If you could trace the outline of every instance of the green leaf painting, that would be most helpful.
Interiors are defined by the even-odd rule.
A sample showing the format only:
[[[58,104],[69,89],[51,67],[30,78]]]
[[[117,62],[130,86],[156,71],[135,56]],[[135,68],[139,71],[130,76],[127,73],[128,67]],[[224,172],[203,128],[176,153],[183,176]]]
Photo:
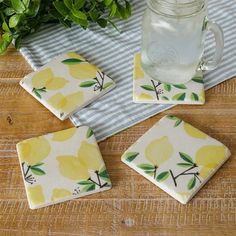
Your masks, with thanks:
[[[94,85],[98,82],[94,81],[87,81],[80,83],[80,85],[79,86],[84,88],[89,87],[95,86]]]
[[[125,154],[125,160],[129,162],[131,162],[140,154],[137,152],[129,152]]]
[[[112,82],[108,82],[103,85],[103,89],[106,89],[110,87],[115,83]]]
[[[80,185],[90,185],[94,183],[90,180],[84,180],[86,181],[81,181],[77,183]]]
[[[185,161],[192,164],[193,166],[194,164],[193,159],[187,154],[182,152],[179,152],[180,157]]]
[[[192,93],[191,96],[191,100],[195,101],[199,101],[199,97],[196,93]]]
[[[171,90],[171,85],[169,84],[164,84],[164,90],[167,90],[165,91],[170,92]]]
[[[32,166],[30,169],[31,169],[32,173],[36,175],[41,175],[39,176],[44,175],[46,174],[42,169],[35,167]]]
[[[90,138],[94,133],[92,128],[89,128],[86,134],[86,138]]]
[[[32,166],[31,165],[31,169],[33,167],[38,167],[43,165],[45,163],[40,162]]]
[[[189,181],[187,187],[190,191],[192,189],[195,187],[196,183],[196,178],[194,175]]]
[[[191,163],[177,163],[177,165],[184,168],[191,167],[194,165]]]
[[[179,93],[175,95],[171,98],[174,100],[180,101],[184,101],[186,96],[186,93]]]
[[[165,101],[168,101],[170,99],[168,97],[164,96],[162,96],[161,99]]]
[[[104,167],[98,172],[100,173],[98,173],[100,177],[106,181],[109,181],[110,180],[109,177],[108,173],[105,167]]]
[[[179,118],[174,116],[168,115],[167,117],[168,119],[176,121],[174,125],[174,127],[177,127],[184,121],[180,119]]]
[[[177,85],[172,85],[175,87],[179,89],[187,89],[186,85],[182,84],[175,84]]]
[[[140,87],[142,87],[142,88],[148,91],[155,91],[155,87],[154,89],[153,86],[149,85],[144,85]]]
[[[161,173],[156,177],[156,180],[159,182],[161,182],[167,179],[170,175],[169,171],[166,171]]]
[[[197,83],[203,84],[204,83],[203,78],[204,77],[195,77],[191,80]]]
[[[89,192],[95,190],[96,187],[94,183],[90,184],[86,186],[82,189],[82,193],[87,192]]]
[[[155,167],[154,166],[150,164],[144,164],[146,163],[137,165],[137,167],[139,167],[141,169],[146,171],[151,170],[155,170]]]
[[[70,65],[80,64],[81,63],[85,61],[75,58],[68,58],[70,59],[66,59],[62,61],[63,64]]]
[[[42,93],[46,93],[47,91],[46,92],[46,87],[44,87],[39,89],[33,88],[32,92],[36,95],[36,98],[37,96],[40,100],[42,97]]]

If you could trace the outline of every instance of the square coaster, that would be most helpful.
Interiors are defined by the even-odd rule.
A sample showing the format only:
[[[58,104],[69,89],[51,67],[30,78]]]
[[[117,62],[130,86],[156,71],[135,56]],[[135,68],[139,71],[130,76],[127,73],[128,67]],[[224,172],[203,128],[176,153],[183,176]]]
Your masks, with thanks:
[[[174,116],[165,116],[157,123],[134,144],[123,154],[121,160],[126,164],[132,168],[180,202],[185,205],[214,174],[230,156],[230,151],[226,146],[206,134],[180,119]]]
[[[61,120],[64,120],[74,113],[105,94],[115,86],[115,82],[106,75],[98,68],[94,65],[90,64],[88,61],[78,54],[74,52],[69,52],[55,58],[37,71],[30,74],[20,81],[20,85],[42,104]]]
[[[77,128],[73,128],[25,140],[17,144],[17,151],[24,181],[27,196],[30,208],[34,209],[66,201],[72,199],[107,190],[111,188],[111,183],[102,157],[98,146],[92,131],[90,128],[84,126]]]
[[[162,83],[158,81],[153,79],[143,72],[141,65],[141,54],[137,53],[134,57],[133,85],[133,101],[136,103],[145,103],[168,104],[205,104],[205,94],[203,80],[203,75],[202,71],[197,72],[195,76],[192,80],[185,84],[177,84],[175,85]]]

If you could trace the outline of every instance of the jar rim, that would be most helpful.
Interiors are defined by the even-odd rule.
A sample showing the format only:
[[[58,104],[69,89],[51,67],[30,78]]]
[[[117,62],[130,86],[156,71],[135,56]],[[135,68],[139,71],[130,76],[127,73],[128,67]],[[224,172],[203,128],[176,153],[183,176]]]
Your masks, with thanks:
[[[174,3],[175,2],[170,2],[167,0],[147,0],[148,7],[156,13],[171,17],[181,16],[182,17],[188,17],[196,14],[203,10],[205,7],[205,0],[193,0],[189,2],[181,2],[183,3],[178,2]],[[171,14],[171,12],[175,12],[179,9],[184,10],[186,10],[188,13],[180,15]]]

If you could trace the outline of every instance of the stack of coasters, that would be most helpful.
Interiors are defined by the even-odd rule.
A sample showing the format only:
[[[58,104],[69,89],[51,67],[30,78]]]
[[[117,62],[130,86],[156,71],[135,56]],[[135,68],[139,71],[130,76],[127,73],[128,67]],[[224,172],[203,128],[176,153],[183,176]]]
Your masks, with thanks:
[[[214,174],[230,156],[230,152],[227,147],[218,141],[210,137],[206,134],[180,119],[174,116],[165,116],[124,153],[121,159],[126,164],[176,199],[181,203],[186,204]]]
[[[30,208],[34,209],[66,201],[72,199],[95,193],[107,190],[111,188],[111,183],[107,171],[92,130],[87,127],[81,127],[77,128],[72,128],[23,141],[17,144],[17,150],[23,176],[25,187]]]
[[[141,54],[139,53],[134,55],[133,87],[133,101],[136,103],[145,103],[168,104],[205,104],[205,96],[203,80],[203,75],[202,71],[197,72],[194,78],[189,82],[185,84],[168,84],[162,83],[149,77],[148,75],[143,72],[141,65]]]
[[[60,119],[64,120],[77,111],[100,97],[113,88],[115,85],[114,81],[104,74],[100,69],[93,65],[88,63],[82,56],[74,52],[70,52],[59,56],[54,59],[49,63],[42,67],[37,71],[30,74],[20,81],[20,85],[33,96],[56,116]]]

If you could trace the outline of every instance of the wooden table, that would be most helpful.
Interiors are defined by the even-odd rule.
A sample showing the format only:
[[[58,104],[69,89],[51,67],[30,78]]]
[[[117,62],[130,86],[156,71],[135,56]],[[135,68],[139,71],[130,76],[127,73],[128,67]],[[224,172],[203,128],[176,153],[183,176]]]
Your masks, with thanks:
[[[154,235],[198,235],[236,235],[236,89],[236,78],[223,83],[207,92],[207,103],[203,106],[179,106],[162,113],[100,143],[100,147],[114,187],[110,191],[36,210],[30,210],[28,206],[15,147],[16,142],[24,139],[73,126],[70,121],[61,122],[20,87],[18,83],[21,78],[31,71],[30,67],[18,52],[11,48],[6,55],[0,58],[0,204],[0,235],[83,235],[87,236],[96,235],[133,235],[137,236]],[[231,158],[194,198],[188,205],[182,205],[161,190],[129,168],[120,161],[121,154],[146,131],[165,114],[174,114],[196,126],[226,144],[232,151]]]

